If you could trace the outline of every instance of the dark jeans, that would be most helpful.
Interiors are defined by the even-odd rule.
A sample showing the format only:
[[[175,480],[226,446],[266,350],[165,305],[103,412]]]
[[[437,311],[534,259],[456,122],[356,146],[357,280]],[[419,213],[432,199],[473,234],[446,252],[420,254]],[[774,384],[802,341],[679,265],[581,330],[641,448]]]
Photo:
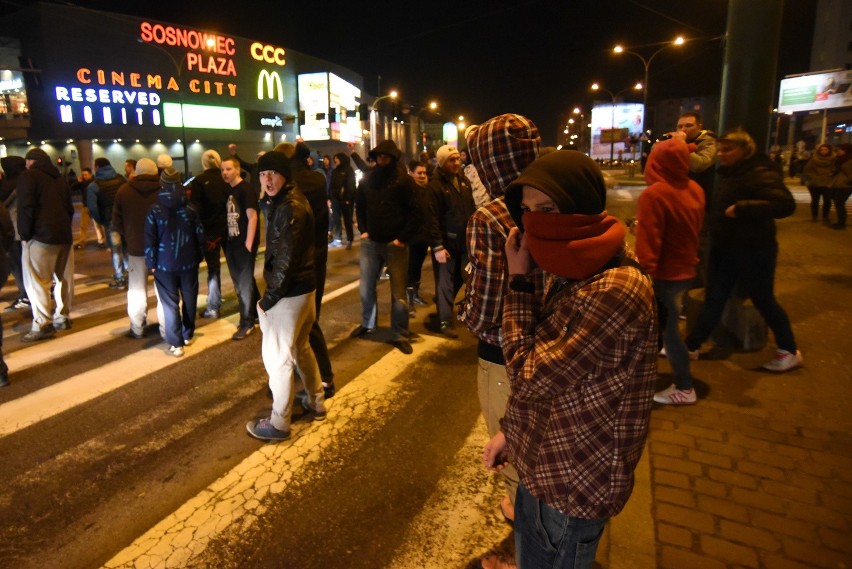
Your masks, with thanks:
[[[691,351],[697,350],[719,323],[726,304],[738,283],[773,332],[778,348],[796,354],[797,348],[788,316],[774,297],[774,278],[778,250],[775,246],[765,249],[733,248],[711,247],[708,262],[708,275],[705,300],[702,310],[694,327],[686,339],[687,348]]]
[[[429,245],[425,240],[413,240],[408,243],[409,255],[407,282],[407,287],[417,287],[420,283],[422,275],[422,265],[428,253]]]
[[[190,339],[194,336],[197,299],[199,288],[198,271],[176,272],[158,270],[153,272],[159,300],[162,304],[165,321],[164,326],[166,342],[171,346],[180,347],[184,345],[184,340]]]
[[[238,299],[240,322],[239,327],[252,327],[257,317],[256,305],[260,298],[258,287],[254,276],[255,262],[257,250],[256,245],[251,252],[246,249],[244,240],[238,239],[229,242],[225,248],[225,256],[230,274]]]
[[[837,213],[838,224],[845,227],[846,223],[847,215],[845,203],[852,193],[852,188],[836,188],[830,191],[831,198],[834,203]]]
[[[220,257],[222,250],[222,242],[220,239],[212,249],[208,246],[212,243],[208,240],[204,253],[204,258],[207,265],[208,274],[207,277],[208,295],[206,308],[211,310],[220,311],[222,301],[221,292],[221,264]]]
[[[375,328],[377,324],[377,302],[376,287],[383,267],[387,266],[390,277],[391,297],[391,326],[396,340],[408,335],[409,321],[409,311],[406,292],[406,281],[408,261],[407,246],[400,247],[387,243],[376,243],[368,238],[361,240],[360,253],[360,296],[362,308],[361,325],[366,328]]]
[[[818,219],[819,207],[820,198],[823,202],[822,209],[822,219],[827,219],[829,215],[831,204],[829,189],[826,187],[808,186],[808,190],[811,198],[810,208],[813,221]]]
[[[438,273],[437,280],[436,297],[439,317],[442,322],[451,322],[455,321],[454,312],[454,304],[456,295],[461,288],[464,282],[462,275],[462,265],[467,262],[467,254],[462,248],[447,248],[451,258],[445,263],[436,263]]]
[[[309,343],[317,362],[322,380],[327,382],[331,380],[334,376],[326,342],[323,332],[319,324],[320,313],[327,271],[327,253],[326,256],[320,259],[315,259],[315,273],[317,282],[317,286],[315,296],[315,305],[316,317],[312,325],[309,335]]]
[[[329,217],[329,231],[335,240],[341,240],[341,202],[335,197],[330,198],[331,205],[331,209]]]
[[[532,495],[520,484],[517,491],[515,503],[515,532],[516,558],[519,569],[592,569],[595,556],[607,519],[599,520],[579,518],[565,515]]]
[[[342,223],[346,234],[347,240],[350,244],[354,239],[353,220],[353,204],[350,202],[341,202],[341,213]]]

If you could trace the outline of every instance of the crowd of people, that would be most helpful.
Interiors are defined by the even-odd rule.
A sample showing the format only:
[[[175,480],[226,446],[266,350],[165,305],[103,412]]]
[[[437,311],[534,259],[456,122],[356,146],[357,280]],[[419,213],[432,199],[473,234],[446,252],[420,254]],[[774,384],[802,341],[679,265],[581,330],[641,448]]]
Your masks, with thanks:
[[[763,368],[782,373],[803,364],[788,316],[773,295],[778,249],[775,220],[792,214],[796,206],[777,163],[758,151],[750,134],[738,128],[719,137],[702,126],[700,114],[681,115],[675,131],[652,147],[644,172],[648,185],[637,202],[635,254],[627,244],[625,224],[607,213],[605,180],[594,160],[577,151],[543,149],[536,124],[521,115],[503,114],[465,130],[466,150],[447,145],[407,163],[393,140],[380,141],[364,159],[352,150],[317,160],[305,142],[280,144],[251,163],[240,159],[233,144],[224,160],[214,149],[202,153],[202,173],[185,184],[167,155],[126,162],[124,177],[103,157],[72,184],[84,195],[79,241],[72,240],[72,188],[43,150],[32,149],[23,157],[4,157],[0,219],[0,283],[13,273],[19,292],[11,307],[32,306],[32,327],[22,342],[46,340],[71,326],[74,250],[85,247],[91,219],[99,245],[111,250],[113,288],[127,291],[128,337],[141,339],[147,334],[148,276],[153,273],[160,331],[172,355],[181,357],[194,338],[197,317],[219,319],[222,303],[220,255],[224,254],[239,304],[238,342],[261,328],[263,360],[273,401],[269,416],[246,423],[251,437],[274,442],[290,439],[297,376],[305,387],[298,403],[314,421],[327,418],[327,400],[335,395],[334,373],[319,320],[329,247],[353,247],[358,229],[361,318],[350,337],[368,338],[379,326],[377,285],[387,272],[390,288],[390,344],[407,356],[419,337],[409,326],[418,308],[430,304],[421,295],[422,265],[429,254],[433,268],[436,311],[425,320],[428,329],[455,340],[459,321],[478,338],[478,395],[490,438],[483,451],[482,464],[504,476],[507,492],[499,507],[514,529],[519,567],[591,567],[604,526],[627,503],[648,428],[652,403],[687,406],[698,402],[690,370],[736,289],[750,298],[776,337],[777,351]],[[820,146],[804,169],[814,201],[810,209],[817,220],[820,198],[830,195],[837,208],[838,225],[845,226],[845,201],[852,190],[852,145]],[[707,291],[700,315],[685,336],[679,323],[683,294],[698,286]],[[658,355],[669,357],[675,383],[655,394]],[[266,223],[262,294],[254,276],[263,219]],[[207,263],[207,305],[198,313],[199,266]],[[513,562],[490,559],[483,566],[511,566]],[[362,174],[357,184],[353,163]]]

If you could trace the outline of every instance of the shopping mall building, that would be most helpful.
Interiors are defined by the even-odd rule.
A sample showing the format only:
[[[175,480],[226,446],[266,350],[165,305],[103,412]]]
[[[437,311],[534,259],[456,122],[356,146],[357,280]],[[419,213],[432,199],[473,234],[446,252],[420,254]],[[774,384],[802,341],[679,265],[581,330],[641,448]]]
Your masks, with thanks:
[[[252,162],[258,151],[271,149],[276,143],[301,138],[322,155],[345,151],[347,142],[369,145],[362,116],[367,107],[362,97],[363,77],[341,66],[276,45],[213,31],[88,9],[37,2],[0,21],[0,155],[24,155],[28,148],[41,147],[68,170],[92,165],[93,158],[105,156],[119,169],[124,160],[170,153],[178,170],[184,171],[183,155],[187,155],[187,172],[199,174],[201,152],[213,148],[225,156],[229,144],[236,143],[240,157]]]

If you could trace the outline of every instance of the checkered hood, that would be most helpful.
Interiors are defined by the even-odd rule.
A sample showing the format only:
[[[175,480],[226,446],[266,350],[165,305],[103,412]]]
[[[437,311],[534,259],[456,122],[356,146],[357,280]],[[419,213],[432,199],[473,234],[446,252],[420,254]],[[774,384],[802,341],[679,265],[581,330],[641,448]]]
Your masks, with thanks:
[[[541,140],[537,127],[529,118],[515,114],[505,114],[490,119],[481,125],[470,127],[466,133],[469,155],[492,200],[503,195],[507,186],[517,178],[526,167],[538,157]]]

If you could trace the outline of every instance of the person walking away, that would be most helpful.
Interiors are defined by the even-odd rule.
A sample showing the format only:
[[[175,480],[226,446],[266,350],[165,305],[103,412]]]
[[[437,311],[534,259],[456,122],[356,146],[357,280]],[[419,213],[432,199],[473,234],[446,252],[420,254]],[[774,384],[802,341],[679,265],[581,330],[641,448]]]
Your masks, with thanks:
[[[110,248],[113,271],[113,280],[108,284],[109,288],[120,290],[127,290],[127,267],[126,248],[119,233],[111,227],[112,214],[116,195],[118,190],[126,181],[124,177],[116,173],[108,159],[101,157],[94,160],[94,178],[87,188],[86,193],[86,201],[91,215],[95,222],[103,226],[107,241]]]
[[[831,199],[834,204],[837,215],[837,222],[831,226],[834,229],[845,229],[847,216],[846,206],[846,202],[852,192],[852,144],[845,143],[838,146],[838,156],[835,164],[836,170],[830,191]]]
[[[26,170],[18,177],[18,228],[22,242],[22,262],[25,287],[31,303],[33,320],[31,331],[20,338],[24,342],[33,342],[54,337],[56,330],[71,329],[70,313],[74,283],[74,267],[72,247],[72,222],[74,211],[66,178],[60,174],[45,151],[39,148],[32,148],[25,154]]]
[[[157,196],[157,201],[149,209],[146,219],[144,240],[145,246],[146,265],[153,272],[159,299],[163,306],[165,337],[171,355],[179,357],[184,355],[184,346],[191,344],[194,336],[198,288],[198,268],[203,257],[205,238],[202,226],[194,209],[187,206],[184,187],[180,182],[180,176],[174,168],[165,168],[160,177],[161,190]]]
[[[803,172],[811,198],[810,206],[812,221],[817,223],[821,200],[823,201],[821,218],[824,223],[828,223],[831,205],[830,188],[832,184],[837,155],[828,144],[820,144],[803,168]]]
[[[437,150],[438,168],[428,186],[429,207],[425,225],[433,257],[437,263],[436,291],[439,325],[439,332],[451,338],[458,338],[457,333],[453,330],[455,321],[454,312],[455,299],[463,283],[462,266],[466,264],[467,250],[465,239],[465,231],[469,219],[475,210],[471,186],[468,180],[461,172],[461,161],[459,151],[454,146],[446,145]]]
[[[257,197],[250,185],[241,178],[239,160],[232,155],[221,161],[221,175],[230,188],[226,201],[228,232],[228,241],[224,251],[230,275],[236,291],[239,307],[240,320],[237,331],[232,335],[232,340],[243,340],[254,331],[257,317],[256,304],[260,298],[258,287],[254,276],[255,260],[259,244],[258,217],[258,204]]]
[[[259,159],[258,168],[265,190],[271,201],[266,238],[264,265],[265,292],[257,306],[262,335],[262,358],[269,377],[268,384],[273,396],[271,416],[247,422],[246,429],[253,438],[269,441],[283,441],[289,439],[294,392],[295,373],[299,374],[305,386],[305,401],[314,420],[326,419],[325,396],[316,359],[309,343],[310,330],[315,318],[315,303],[316,275],[314,269],[314,218],[308,201],[293,183],[289,160],[281,151],[269,151]]]
[[[457,317],[478,339],[477,391],[481,409],[489,435],[493,437],[499,430],[505,412],[510,390],[502,347],[503,336],[502,323],[503,300],[508,278],[505,255],[506,238],[515,224],[506,206],[504,198],[505,189],[540,155],[541,138],[534,122],[522,115],[506,113],[466,129],[466,139],[471,160],[491,200],[475,211],[467,225],[468,260],[465,275],[465,294]],[[518,473],[510,466],[501,471],[507,491],[501,502],[501,510],[506,519],[514,520],[514,502],[518,485]],[[535,294],[540,298],[544,293],[543,272],[535,266],[531,271]]]
[[[7,250],[10,271],[14,277],[17,290],[16,298],[3,310],[9,312],[24,308],[30,308],[30,303],[24,283],[22,259],[22,245],[17,224],[17,214],[18,204],[17,185],[20,174],[26,170],[26,162],[24,158],[19,156],[7,156],[0,158],[0,168],[2,168],[2,178],[0,178],[0,200],[7,209],[15,231],[15,239]]]
[[[644,176],[648,186],[638,198],[635,250],[640,264],[651,277],[658,306],[664,307],[660,315],[665,351],[674,373],[675,383],[656,394],[653,399],[661,404],[686,405],[697,402],[690,371],[688,351],[678,329],[681,296],[688,290],[696,274],[697,254],[705,207],[705,195],[700,185],[689,177],[689,149],[687,144],[678,138],[657,142],[652,148],[646,164]]]
[[[794,213],[796,205],[792,195],[784,183],[782,173],[767,156],[757,153],[754,139],[745,131],[737,128],[720,138],[718,152],[720,182],[714,195],[709,217],[711,244],[708,259],[708,276],[705,301],[697,320],[685,341],[691,358],[698,359],[701,345],[710,335],[719,322],[726,304],[738,282],[774,334],[777,345],[776,355],[762,366],[769,371],[782,372],[801,366],[803,360],[794,337],[788,316],[774,296],[774,281],[778,250],[775,219],[787,217]]]
[[[127,291],[127,313],[130,320],[130,328],[126,336],[135,339],[142,339],[147,323],[148,301],[148,267],[146,262],[145,241],[145,230],[147,213],[156,200],[161,187],[157,166],[152,159],[143,158],[137,161],[133,177],[118,189],[113,208],[111,227],[120,234],[127,247],[128,270]],[[162,303],[157,301],[158,318],[163,334],[165,321],[162,311]]]
[[[207,267],[207,285],[208,289],[206,309],[199,315],[203,318],[218,319],[222,302],[221,287],[221,254],[226,243],[228,230],[226,212],[226,201],[230,186],[223,181],[220,169],[221,159],[216,150],[207,150],[202,155],[201,160],[203,172],[192,180],[189,187],[190,195],[189,200],[199,215],[207,242],[205,246],[204,257]]]
[[[517,226],[510,231],[505,250],[510,286],[503,300],[503,348],[512,390],[500,431],[484,446],[483,465],[495,471],[503,467],[508,456],[520,474],[515,510],[515,550],[519,568],[592,568],[597,547],[607,521],[625,508],[634,484],[634,471],[642,453],[649,426],[658,350],[656,307],[651,281],[625,247],[625,225],[605,212],[606,188],[601,172],[592,159],[577,151],[559,150],[534,161],[506,191],[506,203]],[[537,297],[530,273],[534,262],[549,276],[549,288],[543,300]]]

